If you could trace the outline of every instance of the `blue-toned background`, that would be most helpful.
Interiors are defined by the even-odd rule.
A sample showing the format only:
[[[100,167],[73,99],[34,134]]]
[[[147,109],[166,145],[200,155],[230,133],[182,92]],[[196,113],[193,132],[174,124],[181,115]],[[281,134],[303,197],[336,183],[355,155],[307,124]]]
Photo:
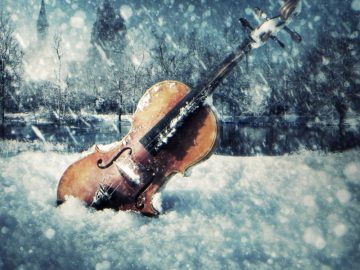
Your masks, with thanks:
[[[169,79],[180,80],[192,87],[203,81],[222,59],[242,42],[247,36],[238,21],[241,16],[258,25],[252,9],[258,5],[271,16],[277,15],[281,1],[176,1],[78,1],[74,0],[22,1],[0,0],[0,76],[0,257],[0,269],[322,269],[358,269],[360,265],[360,204],[360,157],[359,153],[360,71],[359,56],[360,0],[331,0],[303,1],[302,13],[290,26],[304,38],[300,44],[295,43],[283,32],[278,36],[287,46],[283,49],[272,42],[248,55],[216,91],[213,97],[213,107],[219,119],[219,139],[213,157],[193,169],[189,177],[175,176],[153,201],[162,214],[159,218],[153,219],[132,213],[107,210],[95,212],[72,197],[60,207],[55,206],[57,183],[65,168],[81,156],[81,152],[95,143],[106,144],[120,139],[130,128],[131,115],[144,91],[158,81]]]

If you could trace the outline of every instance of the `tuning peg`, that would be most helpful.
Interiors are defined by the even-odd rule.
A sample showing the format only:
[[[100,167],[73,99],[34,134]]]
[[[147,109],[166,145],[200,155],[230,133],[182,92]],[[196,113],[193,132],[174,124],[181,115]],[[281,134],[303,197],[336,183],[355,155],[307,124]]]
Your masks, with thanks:
[[[251,25],[246,19],[242,18],[241,19],[240,17],[239,22],[243,25],[241,26],[247,29],[250,29],[252,32],[254,29]]]
[[[285,25],[284,29],[290,36],[294,42],[299,43],[303,40],[302,39],[301,35],[297,33],[298,32],[292,30],[286,26]]]
[[[285,44],[281,41],[275,36],[271,35],[270,38],[274,41],[283,49],[285,49],[286,45],[285,47]]]

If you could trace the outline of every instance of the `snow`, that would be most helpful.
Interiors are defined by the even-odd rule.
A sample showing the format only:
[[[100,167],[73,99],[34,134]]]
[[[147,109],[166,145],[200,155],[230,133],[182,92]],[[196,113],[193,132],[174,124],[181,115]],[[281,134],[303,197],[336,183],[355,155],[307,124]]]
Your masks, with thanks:
[[[120,15],[125,19],[123,20],[128,21],[133,14],[132,8],[130,6],[126,5],[122,5],[120,8]]]
[[[95,269],[98,270],[106,270],[111,269],[111,265],[110,262],[105,260],[106,261],[104,261],[97,263]]]
[[[32,125],[31,128],[35,134],[42,142],[46,142],[46,141],[42,133],[41,132],[36,126]]]
[[[323,238],[319,229],[315,227],[314,228],[312,227],[313,228],[308,228],[305,230],[304,237],[304,241],[309,244],[312,245],[318,249],[323,249],[326,245],[324,238]]]
[[[271,92],[271,91],[270,87],[266,84],[262,84],[262,83],[257,82],[252,85],[251,89],[252,90],[248,92],[247,98],[249,99],[249,106],[252,110],[258,112],[256,113],[260,113],[265,109],[266,105],[265,104],[267,99]]]
[[[138,170],[138,169],[136,165],[132,163],[120,162],[114,162],[119,171],[123,176],[124,174],[127,180],[131,181],[136,184],[140,184],[141,183],[141,179],[137,172]]]
[[[95,47],[99,54],[102,60],[110,67],[114,66],[114,62],[110,59],[107,57],[106,52],[102,49],[100,45],[96,44],[95,43]]]
[[[141,58],[140,60],[138,55],[132,55],[131,60],[133,64],[133,65],[137,67],[141,65],[142,61]]]
[[[348,181],[355,183],[359,183],[360,181],[360,165],[359,163],[351,162],[345,167],[343,172],[346,177],[347,177]]]
[[[70,19],[70,25],[75,28],[82,29],[85,25],[86,14],[82,11],[77,11]]]
[[[187,103],[187,105],[182,107],[180,110],[180,112],[176,117],[172,119],[168,127],[162,130],[158,135],[158,140],[155,146],[156,150],[160,149],[161,146],[167,143],[170,138],[173,137],[176,132],[176,129],[183,123],[184,119],[199,107],[199,106],[196,102],[192,101],[192,102]],[[170,83],[170,88],[174,87],[177,83]]]
[[[348,203],[351,198],[351,196],[349,192],[347,190],[343,189],[338,191],[337,190],[336,196],[339,201],[339,202],[343,204]]]
[[[139,111],[143,111],[148,107],[150,103],[151,97],[150,93],[146,93],[140,100],[137,106],[137,108]]]
[[[78,145],[78,142],[74,135],[68,126],[66,126],[65,129],[69,135],[71,139],[75,145]]]
[[[304,205],[308,207],[312,208],[316,206],[316,204],[313,196],[310,195],[306,195],[303,200]]]
[[[22,49],[26,49],[28,46],[27,42],[24,41],[24,40],[19,33],[15,33],[14,36],[17,41],[21,47]]]
[[[351,5],[352,9],[356,11],[360,11],[360,0],[353,0]]]
[[[51,240],[55,236],[55,232],[52,228],[48,228],[44,233],[44,234],[46,237],[47,238]]]
[[[162,211],[160,218],[150,218],[128,212],[115,212],[111,210],[95,211],[86,207],[74,197],[59,207],[56,207],[56,189],[59,178],[67,166],[79,158],[79,154],[48,152],[26,152],[13,156],[0,158],[0,269],[2,269],[152,269],[357,269],[359,264],[353,252],[358,249],[360,208],[356,192],[347,182],[354,183],[353,178],[360,160],[360,151],[354,150],[348,152],[328,154],[304,151],[297,154],[275,157],[229,157],[213,155],[210,159],[193,168],[191,177],[174,176],[156,198],[156,204]]]
[[[102,121],[111,122],[116,122],[119,116],[116,114],[96,114],[96,115],[89,113],[91,114],[85,113],[87,112],[82,112],[82,115],[86,115],[88,116],[95,117],[100,120]],[[124,115],[121,115],[122,121],[132,122],[132,115],[128,114]]]
[[[347,230],[347,227],[342,223],[338,223],[340,224],[336,224],[336,226],[334,228],[334,232],[336,236],[341,237],[345,235]]]
[[[23,60],[24,62],[25,80],[55,80],[54,71],[57,67],[56,57],[53,46],[53,39],[54,35],[61,35],[64,43],[61,49],[63,53],[62,65],[64,70],[62,72],[65,77],[68,74],[67,65],[75,61],[83,61],[87,56],[87,51],[89,47],[91,30],[87,21],[86,11],[79,9],[72,11],[72,14],[67,14],[63,8],[60,7],[52,8],[59,5],[53,1],[48,1],[46,8],[47,8],[48,21],[50,22],[49,32],[46,39],[42,41],[37,39],[36,28],[36,21],[38,14],[40,1],[33,2],[33,1],[13,1],[8,3],[8,7],[12,18],[16,18],[16,32],[14,36],[19,43],[25,55]]]

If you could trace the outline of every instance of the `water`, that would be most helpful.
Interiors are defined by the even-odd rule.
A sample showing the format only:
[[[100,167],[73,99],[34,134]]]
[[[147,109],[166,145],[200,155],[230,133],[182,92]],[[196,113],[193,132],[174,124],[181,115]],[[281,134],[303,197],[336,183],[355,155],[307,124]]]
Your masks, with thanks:
[[[216,151],[217,153],[236,156],[271,155],[270,156],[288,154],[304,149],[313,150],[321,150],[327,152],[335,152],[355,148],[360,146],[359,129],[351,129],[346,126],[333,126],[315,125],[309,126],[305,124],[291,126],[285,125],[268,125],[255,127],[251,125],[237,124],[228,124],[224,123],[220,125],[219,131],[220,137]]]
[[[16,121],[8,122],[2,132],[1,137],[6,140],[14,140],[22,142],[32,142],[44,138],[46,142],[57,144],[65,144],[68,152],[76,152],[83,151],[95,144],[108,144],[121,139],[130,129],[130,124],[124,121],[120,127],[116,121],[108,120],[109,121],[99,120],[92,120],[84,122],[80,121],[66,123],[52,123],[48,122],[36,123],[30,123],[22,121]],[[43,136],[39,136],[38,132]]]
[[[301,122],[295,124],[258,121],[253,119],[249,122],[241,121],[234,123],[219,122],[218,139],[215,149],[215,153],[223,155],[242,156],[267,155],[280,155],[292,153],[302,149],[317,150],[322,150],[328,152],[340,151],[358,147],[360,146],[360,130],[349,126],[341,126],[311,125]],[[65,124],[45,123],[32,124],[20,121],[14,121],[7,124],[1,135],[2,139],[30,142],[37,140],[44,140],[48,142],[56,144],[58,143],[66,145],[67,150],[71,152],[76,152],[83,151],[95,144],[108,144],[121,139],[130,130],[130,124],[123,121],[120,127],[115,120],[94,120],[86,123],[81,122],[77,122]]]

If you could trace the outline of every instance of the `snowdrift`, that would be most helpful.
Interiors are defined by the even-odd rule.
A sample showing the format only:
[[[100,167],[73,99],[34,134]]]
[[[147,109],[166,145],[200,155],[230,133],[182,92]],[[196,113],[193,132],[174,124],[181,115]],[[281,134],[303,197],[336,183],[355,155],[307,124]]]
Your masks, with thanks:
[[[194,168],[190,177],[176,177],[170,181],[155,202],[162,212],[160,218],[149,218],[133,213],[108,210],[96,212],[83,206],[81,202],[72,197],[60,207],[55,207],[57,182],[65,168],[78,158],[79,154],[62,154],[51,152],[27,152],[11,157],[1,157],[0,165],[0,269],[225,269],[359,269],[360,189],[360,152],[355,150],[343,153],[325,154],[305,151],[292,156],[270,157],[233,157],[215,156]]]

